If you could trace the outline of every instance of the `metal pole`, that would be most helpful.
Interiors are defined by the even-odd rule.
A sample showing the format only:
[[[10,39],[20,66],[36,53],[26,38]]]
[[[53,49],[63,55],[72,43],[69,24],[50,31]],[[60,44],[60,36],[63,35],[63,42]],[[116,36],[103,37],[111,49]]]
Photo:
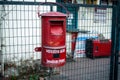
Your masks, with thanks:
[[[120,1],[118,0],[117,3],[118,1],[117,8],[117,21],[116,34],[116,44],[115,49],[116,47],[115,54],[115,61],[114,66],[115,64],[114,71],[114,80],[118,80],[118,64],[119,50],[119,36],[120,22],[120,16],[119,18],[120,10]]]
[[[117,36],[118,38],[117,28],[118,24],[117,26],[118,18],[117,19],[118,11],[117,1],[113,1],[113,6],[112,19],[112,43],[111,54],[110,67],[110,75],[109,80],[115,80],[115,77],[117,77],[116,71],[117,73],[116,69],[117,71],[117,65],[116,65],[118,61],[116,60],[118,60],[117,56],[117,52],[118,52],[116,48],[118,47],[117,43],[118,44],[117,42],[118,40]]]
[[[118,80],[118,60],[119,54],[118,56],[119,50],[119,33],[120,21],[119,17],[120,18],[119,16],[120,12],[120,1],[119,0],[115,0],[114,2],[113,0],[113,21],[112,25],[113,23],[112,28],[112,51],[110,52],[112,52],[111,56],[111,60],[110,73],[110,80]]]
[[[115,44],[115,39],[116,35],[115,37],[116,27],[115,29],[116,25],[116,20],[115,22],[116,18],[116,14],[117,16],[116,11],[116,6],[113,6],[112,19],[112,35],[111,33],[112,38],[111,36],[112,41],[111,45],[112,45],[111,49],[111,53],[110,64],[110,75],[109,80],[114,80],[114,74],[113,76],[114,72],[114,62],[115,56],[114,58],[115,52],[115,46],[116,42]]]

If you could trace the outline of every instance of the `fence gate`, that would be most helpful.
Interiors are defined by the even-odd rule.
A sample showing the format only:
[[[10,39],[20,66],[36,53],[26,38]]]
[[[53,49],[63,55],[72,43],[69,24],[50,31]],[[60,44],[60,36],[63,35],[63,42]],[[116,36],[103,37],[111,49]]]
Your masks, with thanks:
[[[39,52],[35,52],[35,47],[37,47],[41,46],[41,20],[42,19],[38,18],[37,11],[39,5],[39,9],[40,13],[43,13],[53,11],[66,12],[61,7],[53,4],[47,4],[43,5],[39,3],[44,2],[49,2],[49,0],[17,0],[10,0],[6,1],[2,0],[4,1],[0,1],[0,54],[0,80],[2,79],[19,80],[43,80],[43,78],[47,80],[110,80],[110,76],[114,77],[113,75],[114,73],[113,68],[114,70],[114,65],[112,64],[114,60],[114,54],[111,54],[111,43],[113,39],[114,41],[114,37],[111,38],[111,34],[112,34],[114,30],[113,26],[116,26],[112,23],[116,21],[113,18],[113,7],[111,3],[107,4],[100,2],[101,5],[97,5],[97,0],[93,2],[83,0],[84,4],[83,3],[78,1],[78,3],[76,0],[72,2],[68,0],[69,2],[63,2],[63,3],[59,0],[52,0],[52,2],[59,2],[70,12],[69,17],[67,17],[66,43],[67,51],[66,49],[67,55],[67,57],[65,66],[58,68],[53,68],[55,69],[48,68],[41,66],[41,53]],[[112,49],[115,48],[113,43],[112,48]]]

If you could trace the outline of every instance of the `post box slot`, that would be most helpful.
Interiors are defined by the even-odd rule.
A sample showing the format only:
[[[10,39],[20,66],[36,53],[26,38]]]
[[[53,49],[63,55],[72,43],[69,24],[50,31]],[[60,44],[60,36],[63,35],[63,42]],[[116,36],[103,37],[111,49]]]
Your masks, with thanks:
[[[63,21],[50,21],[50,31],[51,35],[62,35],[63,33]]]
[[[53,53],[53,58],[59,58],[60,56],[60,54],[58,53],[54,54]]]

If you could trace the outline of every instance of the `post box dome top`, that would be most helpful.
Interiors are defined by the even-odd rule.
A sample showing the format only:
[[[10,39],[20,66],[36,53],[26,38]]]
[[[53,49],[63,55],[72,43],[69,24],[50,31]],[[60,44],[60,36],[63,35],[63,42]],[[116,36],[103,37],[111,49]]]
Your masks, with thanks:
[[[40,16],[62,16],[60,17],[64,16],[68,16],[66,14],[59,12],[50,12],[46,13],[40,14]]]

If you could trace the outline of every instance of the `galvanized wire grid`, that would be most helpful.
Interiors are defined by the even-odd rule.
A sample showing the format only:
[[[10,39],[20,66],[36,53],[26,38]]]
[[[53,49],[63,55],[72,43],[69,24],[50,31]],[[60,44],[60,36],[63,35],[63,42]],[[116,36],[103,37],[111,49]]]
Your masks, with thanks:
[[[0,21],[1,23],[0,27],[1,33],[3,35],[0,36],[2,45],[1,48],[1,55],[0,53],[1,61],[1,72],[6,78],[11,76],[11,78],[18,76],[24,80],[40,76],[41,65],[40,64],[41,55],[40,51],[39,53],[34,51],[34,48],[37,47],[41,46],[41,19],[38,18],[37,13],[37,9],[38,5],[1,5],[0,7],[1,17]],[[69,57],[68,55],[72,56],[71,45],[72,40],[71,37],[71,32],[68,31],[66,35],[66,39],[67,55],[68,58],[65,66],[55,69],[58,73],[57,75],[53,75],[46,79],[57,80],[107,80],[109,79],[110,63],[110,59],[109,57],[92,59],[81,56],[77,56],[73,58]],[[75,20],[72,15],[68,19],[77,21],[77,28],[81,31],[91,31],[92,34],[99,34],[103,34],[106,39],[110,39],[111,37],[112,8],[102,7],[105,8],[105,12],[103,15],[99,14],[99,17],[95,15],[95,7],[79,6],[78,13],[78,18],[79,19]],[[40,9],[41,12],[49,12],[50,10],[50,6],[41,6]],[[83,33],[78,34],[83,37],[86,36],[85,32]],[[54,7],[55,12],[57,10],[55,6]],[[82,45],[78,45],[79,48]],[[92,35],[90,34],[86,34],[88,35]],[[70,24],[73,26],[75,25]],[[97,22],[94,21],[97,20]]]
[[[7,76],[19,75],[18,71],[16,71],[16,67],[18,70],[19,66],[21,66],[22,64],[23,70],[25,67],[25,71],[23,72],[27,72],[28,65],[30,67],[34,66],[33,65],[33,62],[35,59],[40,59],[40,55],[40,53],[35,53],[34,48],[40,46],[41,41],[40,43],[41,36],[40,32],[41,28],[40,24],[40,20],[37,15],[37,7],[39,6],[32,6],[26,5],[28,6],[22,5],[6,5],[1,7],[3,7],[3,10],[1,10],[2,14],[1,20],[2,22],[1,27],[0,27],[2,32],[1,39],[2,40],[1,43],[3,46],[1,47],[2,51],[1,57],[2,57],[1,63],[2,65],[2,74],[4,74],[4,76],[9,77]],[[22,68],[20,68],[20,72],[22,69]],[[40,60],[39,60],[39,64],[40,62]]]

